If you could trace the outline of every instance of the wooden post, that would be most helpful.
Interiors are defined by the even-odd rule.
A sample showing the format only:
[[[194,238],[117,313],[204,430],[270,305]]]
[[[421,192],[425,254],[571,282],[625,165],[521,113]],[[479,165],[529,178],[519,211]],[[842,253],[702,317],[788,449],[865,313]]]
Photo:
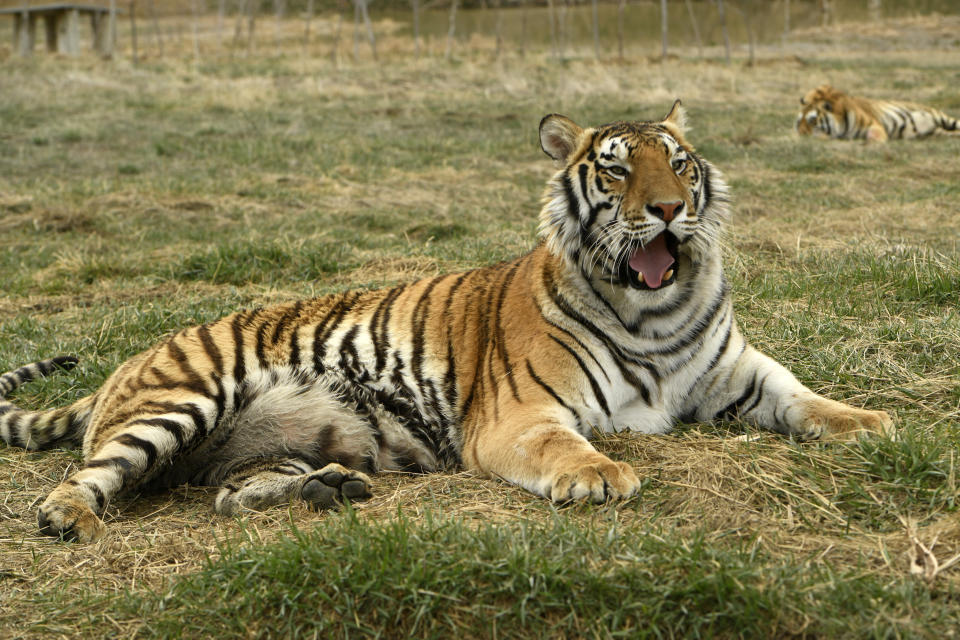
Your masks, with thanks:
[[[48,52],[57,52],[57,21],[54,15],[45,15],[43,18],[44,22],[46,46]]]
[[[14,27],[15,43],[18,53],[22,56],[31,56],[35,45],[36,19],[34,15],[27,12],[15,14],[15,23]]]
[[[77,55],[79,46],[79,11],[75,9],[70,9],[62,14],[58,26],[58,46],[59,52],[68,55]]]
[[[90,19],[93,36],[94,49],[101,55],[106,57],[111,55],[112,49],[109,44],[109,15],[105,15],[98,12],[91,12]]]

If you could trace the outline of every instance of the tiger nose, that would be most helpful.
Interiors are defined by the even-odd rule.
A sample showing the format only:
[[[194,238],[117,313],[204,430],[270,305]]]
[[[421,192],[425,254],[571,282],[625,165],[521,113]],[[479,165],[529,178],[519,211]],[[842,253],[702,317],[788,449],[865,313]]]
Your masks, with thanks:
[[[677,201],[673,202],[659,202],[646,205],[648,212],[668,223],[672,221],[678,209],[682,208],[683,204],[683,201]]]

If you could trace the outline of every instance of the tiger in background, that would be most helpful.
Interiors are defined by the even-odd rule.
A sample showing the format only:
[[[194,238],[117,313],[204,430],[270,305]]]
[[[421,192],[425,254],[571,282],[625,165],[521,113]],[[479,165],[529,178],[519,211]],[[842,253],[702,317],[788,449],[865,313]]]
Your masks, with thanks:
[[[664,433],[680,422],[738,419],[802,439],[891,432],[893,422],[886,412],[854,408],[813,393],[778,363],[749,346],[738,329],[721,263],[721,234],[728,215],[729,192],[720,174],[685,138],[685,116],[678,100],[662,121],[615,122],[585,130],[563,115],[547,115],[540,123],[540,146],[560,167],[547,184],[539,225],[540,242],[530,253],[505,263],[371,291],[354,291],[241,312],[176,333],[122,364],[95,393],[63,408],[32,412],[0,400],[0,432],[5,443],[29,449],[82,445],[84,466],[54,489],[38,509],[40,531],[63,539],[96,540],[106,531],[100,516],[117,494],[142,486],[172,486],[186,482],[220,487],[213,510],[226,516],[299,500],[319,509],[370,496],[370,474],[382,470],[432,471],[459,466],[510,482],[555,502],[617,500],[634,496],[641,484],[633,468],[599,453],[588,440],[594,430]],[[0,376],[0,398],[27,381],[76,364],[76,357],[66,356],[33,364]]]
[[[851,96],[828,85],[824,84],[808,92],[800,101],[802,107],[795,124],[796,131],[802,135],[820,134],[839,139],[862,139],[867,141],[885,142],[889,139],[922,138],[941,132],[955,133],[960,132],[958,120],[934,108],[909,102],[877,100]]]

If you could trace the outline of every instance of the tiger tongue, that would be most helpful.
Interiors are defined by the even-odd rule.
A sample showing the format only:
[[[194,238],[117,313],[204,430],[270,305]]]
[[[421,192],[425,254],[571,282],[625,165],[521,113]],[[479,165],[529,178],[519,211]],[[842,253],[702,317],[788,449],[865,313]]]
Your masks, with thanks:
[[[628,263],[633,270],[641,273],[643,280],[651,289],[660,288],[665,271],[674,263],[674,259],[667,250],[665,236],[661,233],[643,247],[636,250],[631,256]]]

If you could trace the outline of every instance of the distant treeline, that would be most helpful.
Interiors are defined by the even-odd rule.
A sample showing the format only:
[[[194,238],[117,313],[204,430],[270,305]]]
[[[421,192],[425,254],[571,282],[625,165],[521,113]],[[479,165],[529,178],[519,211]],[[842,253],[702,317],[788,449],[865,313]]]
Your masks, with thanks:
[[[505,7],[536,6],[548,6],[548,0],[458,0],[458,7],[468,9],[493,8],[499,6]],[[275,13],[278,2],[282,4],[285,13],[289,14],[308,10],[308,0],[258,0],[261,13]],[[412,6],[412,0],[368,0],[368,6],[373,10],[386,8],[396,10],[409,10]],[[315,12],[336,10],[345,6],[352,6],[352,0],[314,0],[313,7]],[[419,9],[442,8],[449,7],[451,0],[419,0]],[[555,5],[579,5],[590,4],[593,0],[554,0]],[[632,0],[632,3],[643,2],[658,3],[660,0]],[[620,0],[599,0],[600,3],[615,4]],[[793,0],[799,3],[808,2],[812,5],[818,0]],[[711,2],[715,0],[692,0],[696,2]],[[208,0],[209,7],[218,0]],[[227,7],[231,7],[231,0],[227,0]],[[682,0],[668,0],[673,4]]]

